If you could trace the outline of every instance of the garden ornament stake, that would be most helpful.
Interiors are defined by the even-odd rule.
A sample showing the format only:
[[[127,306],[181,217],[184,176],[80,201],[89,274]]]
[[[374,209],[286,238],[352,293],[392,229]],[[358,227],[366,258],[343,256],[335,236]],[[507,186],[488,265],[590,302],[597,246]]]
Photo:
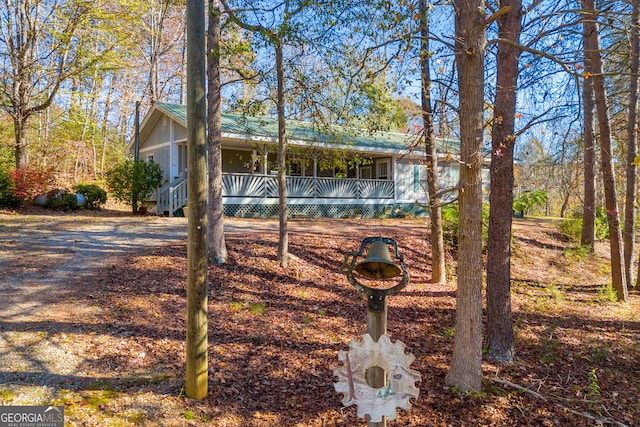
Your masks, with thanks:
[[[398,293],[409,283],[409,277],[404,262],[404,256],[398,254],[397,243],[392,238],[376,237],[368,237],[363,240],[358,252],[345,253],[344,264],[348,281],[361,293],[367,297],[367,333],[362,337],[362,341],[351,340],[349,352],[340,351],[339,358],[345,365],[333,372],[340,380],[334,384],[336,391],[345,394],[342,403],[346,406],[358,404],[358,417],[369,416],[368,427],[386,427],[386,419],[395,420],[397,407],[410,408],[409,399],[418,397],[419,391],[414,382],[420,380],[420,374],[408,368],[415,358],[412,354],[404,354],[405,345],[398,341],[392,344],[386,333],[387,311],[386,296]],[[398,283],[388,288],[374,288],[361,284],[354,275],[354,271],[366,279],[389,279],[402,276]],[[368,245],[368,252],[364,261],[357,263]],[[393,255],[399,265],[392,260],[389,245],[393,246]]]

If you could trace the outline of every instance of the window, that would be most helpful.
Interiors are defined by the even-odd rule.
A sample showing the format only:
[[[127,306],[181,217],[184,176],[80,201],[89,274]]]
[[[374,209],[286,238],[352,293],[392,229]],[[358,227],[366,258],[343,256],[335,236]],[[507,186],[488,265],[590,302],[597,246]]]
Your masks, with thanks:
[[[389,171],[390,167],[390,161],[387,159],[383,160],[381,160],[377,162],[377,179],[385,180],[389,179],[390,175]]]
[[[372,170],[371,166],[363,166],[365,167],[360,167],[360,178],[363,179],[372,179]]]
[[[178,171],[179,176],[183,176],[184,175],[187,168],[187,147],[186,143],[181,143],[183,144],[178,144]]]

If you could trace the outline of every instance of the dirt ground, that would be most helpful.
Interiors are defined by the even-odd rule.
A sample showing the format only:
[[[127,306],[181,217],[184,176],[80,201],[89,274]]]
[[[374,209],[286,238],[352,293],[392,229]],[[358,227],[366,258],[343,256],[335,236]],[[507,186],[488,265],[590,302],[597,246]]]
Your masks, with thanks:
[[[365,304],[339,270],[345,251],[356,250],[362,237],[379,234],[397,239],[413,280],[402,294],[389,298],[389,329],[392,339],[404,342],[417,359],[411,367],[421,372],[420,395],[410,411],[400,410],[391,425],[423,426],[524,425],[640,425],[640,366],[637,361],[640,338],[638,295],[634,294],[630,305],[609,302],[606,290],[608,274],[606,245],[600,243],[596,255],[582,254],[558,234],[552,222],[526,219],[515,224],[512,296],[519,361],[511,365],[484,362],[484,392],[460,397],[444,385],[454,334],[455,285],[430,285],[428,232],[423,220],[291,220],[290,250],[294,257],[289,270],[283,270],[276,261],[277,221],[228,219],[226,227],[230,259],[225,266],[210,266],[209,397],[197,402],[184,397],[184,347],[186,252],[186,220],[182,218],[130,217],[117,212],[54,214],[44,210],[25,213],[0,213],[0,404],[64,404],[67,424],[80,426],[127,425],[296,426],[365,425],[356,416],[354,407],[343,408],[333,386],[338,351],[348,349],[349,340],[364,333]]]

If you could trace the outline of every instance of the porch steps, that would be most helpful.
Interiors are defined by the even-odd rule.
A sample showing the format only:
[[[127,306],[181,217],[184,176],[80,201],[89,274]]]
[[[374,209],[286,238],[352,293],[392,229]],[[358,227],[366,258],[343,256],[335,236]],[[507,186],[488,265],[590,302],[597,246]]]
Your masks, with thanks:
[[[170,217],[173,217],[178,210],[183,208],[188,203],[187,190],[187,180],[185,175],[179,179],[168,184],[162,187],[157,190],[157,205],[156,212],[165,214]]]

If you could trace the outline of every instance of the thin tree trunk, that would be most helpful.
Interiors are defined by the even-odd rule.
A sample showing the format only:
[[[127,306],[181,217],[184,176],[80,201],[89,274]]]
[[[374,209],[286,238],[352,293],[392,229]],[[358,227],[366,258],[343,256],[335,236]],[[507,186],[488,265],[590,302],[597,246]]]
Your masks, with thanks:
[[[612,280],[612,285],[620,301],[628,302],[628,292],[624,274],[622,244],[618,205],[616,193],[614,168],[613,166],[611,133],[608,102],[604,82],[603,67],[600,52],[600,40],[598,32],[597,17],[593,0],[582,0],[583,10],[583,23],[585,34],[589,37],[591,49],[585,53],[589,55],[593,69],[593,82],[600,134],[600,145],[604,192],[610,238],[610,249]]]
[[[510,281],[511,235],[512,225],[514,174],[515,121],[518,67],[521,50],[514,46],[499,43],[497,57],[497,70],[496,93],[494,107],[494,123],[492,129],[492,148],[490,172],[491,182],[490,211],[488,234],[487,285],[486,295],[487,305],[487,322],[488,356],[498,361],[513,362],[516,356],[512,320]],[[518,44],[521,31],[522,6],[520,0],[504,0],[500,6],[512,8],[498,19],[499,37]]]
[[[561,218],[565,218],[567,210],[568,210],[570,197],[571,195],[571,189],[569,188],[565,194],[563,198],[563,202],[561,206],[560,212],[560,216]]]
[[[431,82],[429,66],[429,31],[428,8],[426,0],[420,0],[421,32],[421,46],[420,53],[422,80],[421,90],[426,159],[427,185],[429,204],[430,225],[432,253],[432,283],[446,283],[446,274],[444,240],[443,234],[441,200],[437,193],[439,188],[437,151],[433,123],[433,112],[431,102]]]
[[[278,139],[278,172],[279,210],[279,232],[278,259],[283,267],[288,267],[288,213],[287,200],[286,177],[286,156],[287,146],[286,127],[284,107],[284,70],[283,59],[282,40],[276,40],[274,44],[276,56],[277,90]]]
[[[100,176],[104,176],[105,169],[106,155],[107,147],[109,139],[108,124],[108,120],[111,109],[113,94],[116,84],[116,73],[112,73],[110,80],[109,87],[106,97],[105,102],[104,112],[101,125],[102,139],[102,149],[100,171]]]
[[[640,50],[638,28],[640,24],[638,2],[634,1],[632,8],[631,37],[632,41],[631,50],[630,96],[630,100],[627,130],[628,137],[627,146],[626,187],[624,227],[623,235],[624,244],[625,275],[629,289],[633,287],[634,259],[636,240],[635,232],[636,196],[636,184],[637,168],[636,164],[637,148],[637,138],[638,126],[637,121],[639,56]]]
[[[456,318],[454,346],[451,365],[445,381],[448,385],[457,387],[459,391],[481,391],[482,359],[482,176],[481,171],[483,154],[484,50],[486,45],[484,5],[484,0],[455,0],[456,39],[455,54],[458,67],[458,84],[460,96],[459,114],[460,120],[460,154],[461,166],[460,177],[461,187],[459,199],[459,242],[458,283],[456,306]]]
[[[208,270],[207,255],[207,233],[206,122],[207,103],[205,89],[205,27],[204,0],[187,0],[187,10],[188,40],[187,44],[188,80],[187,87],[188,185],[189,211],[188,226],[188,242],[186,351],[186,396],[193,399],[203,399],[208,394],[208,327],[207,274]]]
[[[220,6],[218,0],[209,0],[209,19],[207,67],[208,75],[208,107],[209,111],[208,124],[208,131],[209,200],[208,217],[209,225],[208,237],[210,262],[218,264],[226,263],[227,253],[224,232],[224,214],[222,194],[222,159],[221,136],[222,127],[221,119],[220,68]]]
[[[581,238],[581,246],[587,246],[593,253],[595,244],[596,190],[595,140],[594,129],[594,118],[593,79],[584,79],[583,86],[584,128],[584,195],[583,220]],[[591,62],[587,54],[585,55],[584,62],[585,73],[593,74]],[[590,51],[589,40],[585,32],[583,35],[583,43],[585,52]]]
[[[26,124],[26,120],[21,116],[15,116],[13,122],[14,120],[15,144],[15,153],[16,169],[20,169],[25,167],[28,163],[27,146]]]

